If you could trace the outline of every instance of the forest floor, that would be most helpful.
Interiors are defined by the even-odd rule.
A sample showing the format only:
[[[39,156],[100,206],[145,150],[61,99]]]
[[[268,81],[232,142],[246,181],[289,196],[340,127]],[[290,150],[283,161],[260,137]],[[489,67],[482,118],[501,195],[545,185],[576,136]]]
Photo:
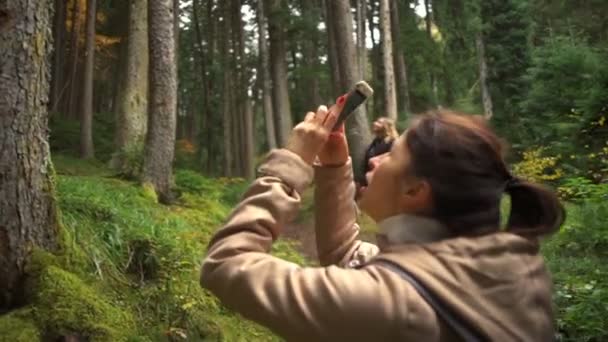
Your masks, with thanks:
[[[94,341],[273,341],[279,339],[267,330],[246,320],[227,309],[198,285],[199,266],[209,239],[221,224],[248,184],[241,180],[205,178],[196,172],[178,169],[175,173],[176,189],[181,195],[175,204],[168,206],[157,204],[154,192],[132,181],[119,178],[101,162],[79,160],[60,154],[54,154],[53,159],[56,170],[56,192],[60,213],[62,250],[54,256],[37,250],[29,267],[30,279],[27,290],[31,297],[29,305],[0,318],[0,335],[8,341],[56,340],[60,337],[75,336]],[[608,203],[568,204],[568,219],[561,231],[543,244],[543,251],[556,283],[555,300],[561,341],[608,341],[608,226],[604,224]],[[273,248],[274,255],[302,265],[317,265],[315,244],[313,188],[303,194],[303,204],[299,217],[286,228],[284,236]],[[363,239],[373,241],[373,224],[363,215],[361,221]]]

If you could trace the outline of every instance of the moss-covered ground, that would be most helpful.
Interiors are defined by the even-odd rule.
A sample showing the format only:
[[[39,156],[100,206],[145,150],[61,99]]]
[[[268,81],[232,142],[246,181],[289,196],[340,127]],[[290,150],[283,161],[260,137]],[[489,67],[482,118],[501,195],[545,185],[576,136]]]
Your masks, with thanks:
[[[28,267],[29,279],[27,283],[29,305],[0,318],[0,341],[18,341],[55,340],[60,337],[75,336],[82,340],[99,341],[268,341],[279,340],[268,331],[223,308],[214,297],[202,290],[199,284],[199,266],[212,233],[218,228],[246,186],[242,180],[222,179],[207,179],[192,171],[177,170],[175,177],[177,190],[181,195],[175,205],[165,206],[157,203],[154,194],[139,184],[117,178],[102,163],[82,161],[55,154],[56,187],[62,226],[61,236],[62,250],[55,255],[36,250]],[[299,263],[306,262],[295,250],[293,242],[285,240],[276,244],[273,253]]]

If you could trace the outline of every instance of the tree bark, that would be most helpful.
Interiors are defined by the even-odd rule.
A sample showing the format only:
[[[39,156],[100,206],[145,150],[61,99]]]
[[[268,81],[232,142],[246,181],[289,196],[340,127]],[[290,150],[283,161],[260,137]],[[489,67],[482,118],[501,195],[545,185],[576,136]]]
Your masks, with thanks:
[[[148,40],[148,25],[147,0],[130,0],[128,32],[126,47],[125,69],[123,86],[119,94],[117,103],[116,148],[117,152],[124,151],[128,148],[143,144],[146,133],[148,108],[148,69],[149,65]],[[116,156],[113,159],[112,163],[114,167],[120,168],[125,161]]]
[[[404,53],[402,46],[400,30],[399,9],[398,1],[394,0],[390,0],[391,6],[391,25],[394,54],[394,64],[397,71],[397,80],[398,78],[397,87],[400,101],[397,101],[400,105],[401,110],[407,113],[411,113],[411,108],[409,94],[409,89],[407,73],[407,68]]]
[[[356,11],[357,33],[357,52],[359,71],[361,79],[366,79],[368,62],[367,59],[366,34],[367,10],[367,6],[366,1],[362,0],[356,0]]]
[[[398,116],[395,83],[392,39],[391,35],[391,17],[390,13],[389,0],[380,0],[380,20],[382,43],[382,49],[384,73],[384,91],[385,111],[385,115],[391,119],[396,120]]]
[[[172,165],[174,158],[175,130],[176,126],[176,71],[175,54],[173,0],[149,0],[148,6],[149,68],[149,117],[144,158],[144,164],[143,181],[153,186],[159,197],[159,201],[163,203],[169,203],[172,199],[171,191]]]
[[[476,36],[476,41],[477,53],[479,69],[479,80],[481,90],[481,94],[484,111],[484,115],[486,119],[490,120],[493,116],[493,104],[488,85],[488,71],[487,64],[485,56],[485,51],[483,37],[481,32],[478,32]]]
[[[232,107],[233,99],[231,95],[233,71],[230,52],[231,33],[231,27],[230,23],[231,17],[229,2],[227,1],[221,3],[223,21],[221,21],[219,41],[221,44],[220,53],[222,65],[222,74],[223,74],[221,103],[222,113],[223,140],[224,150],[222,151],[223,159],[223,175],[227,177],[232,177],[234,168],[233,165],[234,160],[233,133]]]
[[[286,58],[287,51],[285,41],[285,32],[286,24],[282,12],[286,4],[284,0],[265,0],[267,5],[270,45],[270,58],[272,78],[273,94],[273,112],[277,123],[278,135],[278,142],[281,147],[285,146],[293,125],[289,92]]]
[[[373,84],[381,84],[383,79],[382,66],[382,58],[379,44],[377,41],[375,33],[376,29],[380,32],[380,27],[374,23],[374,17],[379,12],[377,1],[371,1],[369,4],[370,7],[368,13],[368,21],[370,29],[370,38],[372,43],[371,56],[371,78]],[[374,96],[372,99],[374,117],[378,117],[378,113],[383,113],[383,101],[381,101],[380,96]]]
[[[304,28],[308,38],[302,41],[302,53],[303,57],[302,64],[304,71],[302,78],[302,90],[308,103],[304,104],[307,106],[316,106],[320,105],[322,101],[319,90],[319,78],[317,72],[319,64],[318,52],[319,40],[320,40],[319,31],[317,26],[318,22],[313,21]],[[319,18],[321,11],[316,1],[306,0],[301,0],[302,15],[306,18]]]
[[[86,29],[86,38],[85,57],[83,81],[83,94],[80,125],[80,157],[84,159],[94,158],[94,151],[92,131],[93,111],[93,94],[94,72],[95,44],[96,1],[97,0],[87,0],[87,6]]]
[[[432,34],[432,25],[434,22],[434,18],[432,0],[424,0],[424,2],[426,13],[425,19],[427,34],[432,43],[434,40]],[[434,71],[430,70],[429,74],[431,86],[433,97],[433,103],[436,107],[439,105],[438,92],[437,79]]]
[[[3,16],[9,19],[0,25],[0,102],[0,195],[0,312],[23,302],[24,265],[33,247],[53,250],[57,248],[58,223],[53,193],[52,170],[48,140],[47,110],[50,81],[50,56],[52,49],[51,24],[53,8],[53,0],[30,1],[26,0],[11,0],[0,3]]]
[[[200,134],[196,136],[195,138],[199,147],[201,161],[205,160],[204,158],[210,159],[211,151],[209,144],[203,144],[203,140],[200,135],[201,134],[205,135],[211,126],[211,115],[206,115],[209,113],[210,101],[209,97],[207,68],[208,64],[208,55],[213,54],[213,51],[206,52],[206,50],[201,27],[202,24],[199,18],[201,5],[199,3],[200,0],[193,0],[193,18],[199,57],[200,61],[199,62],[201,74],[202,111],[200,121]],[[196,108],[193,113],[196,115]]]
[[[265,122],[266,134],[268,146],[269,149],[275,149],[277,146],[277,142],[271,95],[272,88],[269,68],[268,45],[266,36],[267,30],[264,5],[264,1],[257,1],[258,39],[259,62],[260,66],[258,76],[261,80],[262,90],[262,100]]]
[[[65,49],[66,21],[66,0],[55,0],[54,32],[54,50],[53,59],[52,78],[50,103],[51,113],[62,109],[60,105],[62,99],[65,91],[64,76]]]
[[[214,68],[211,68],[207,77],[206,90],[206,95],[209,105],[206,109],[206,135],[207,139],[206,144],[208,153],[206,167],[208,174],[213,174],[214,165],[216,160],[218,160],[217,154],[214,155],[215,145],[216,147],[213,127],[214,110],[211,105],[212,103],[211,93],[212,95],[215,86],[216,74]],[[217,21],[213,19],[214,11],[214,0],[207,0],[206,15],[206,21],[208,24],[208,33],[207,37],[208,49],[208,53],[207,57],[208,65],[214,65],[214,56],[217,44],[216,40],[216,35]]]
[[[353,35],[352,18],[350,4],[349,0],[333,0],[327,2],[332,6],[331,11],[332,15],[329,19],[330,23],[334,25],[336,44],[337,57],[340,76],[340,81],[341,91],[345,92],[352,88],[356,82],[360,79],[357,69],[355,44],[353,40]],[[365,151],[371,139],[369,125],[364,107],[359,107],[350,117],[346,123],[347,132],[347,137],[354,166],[355,173],[359,178],[361,175],[361,165]]]
[[[336,42],[336,35],[334,26],[332,22],[333,15],[332,10],[333,6],[331,4],[331,0],[325,0],[325,23],[327,32],[328,40],[328,58],[330,70],[332,88],[333,94],[338,94],[342,91],[341,87],[340,72],[338,64],[338,58],[336,50],[337,43]]]
[[[75,0],[72,10],[72,19],[70,43],[70,61],[69,84],[69,89],[68,100],[66,108],[66,115],[71,118],[77,117],[76,113],[77,113],[78,104],[77,100],[78,96],[78,84],[80,84],[77,79],[78,75],[79,58],[80,46],[79,41],[81,28],[80,1]]]

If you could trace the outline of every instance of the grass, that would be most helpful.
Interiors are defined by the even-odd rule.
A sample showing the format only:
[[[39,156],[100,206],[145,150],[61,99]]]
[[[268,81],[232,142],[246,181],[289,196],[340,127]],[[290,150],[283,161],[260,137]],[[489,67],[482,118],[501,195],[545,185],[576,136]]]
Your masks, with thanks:
[[[248,185],[241,179],[207,179],[192,171],[177,170],[175,176],[177,189],[181,196],[178,203],[171,206],[159,205],[153,193],[138,184],[119,179],[102,162],[82,161],[61,153],[53,157],[56,171],[57,198],[61,214],[63,250],[57,255],[36,251],[28,270],[31,276],[27,286],[31,296],[31,304],[0,318],[0,335],[14,341],[29,341],[75,334],[92,341],[162,341],[173,340],[196,341],[274,341],[279,339],[267,330],[225,309],[213,296],[201,289],[198,283],[199,266],[209,239]],[[608,341],[608,226],[603,223],[608,213],[608,206],[599,200],[567,205],[568,218],[562,230],[543,244],[543,252],[555,281],[555,295],[560,341]],[[311,264],[302,255],[296,252],[297,244],[284,240],[274,245],[273,254],[300,264]],[[303,194],[304,202],[299,221],[304,222],[312,220],[313,207],[311,190]],[[376,226],[363,214],[360,219],[363,234],[372,235]],[[504,201],[503,210],[508,211],[508,201]]]
[[[200,341],[273,341],[279,339],[265,329],[227,310],[212,296],[201,288],[198,282],[200,265],[209,239],[222,222],[246,185],[242,180],[224,179],[207,179],[191,171],[176,171],[176,186],[181,195],[179,202],[171,206],[160,205],[148,190],[135,183],[112,178],[112,172],[96,161],[81,161],[68,156],[54,156],[57,196],[61,214],[63,251],[55,256],[42,252],[37,252],[30,268],[32,301],[22,316],[9,315],[0,318],[0,336],[13,327],[32,327],[33,322],[38,329],[29,331],[15,341],[27,341],[39,332],[51,338],[77,333],[93,341],[158,341],[177,340]],[[303,259],[295,250],[293,242],[283,241],[274,245],[273,254],[302,264]]]

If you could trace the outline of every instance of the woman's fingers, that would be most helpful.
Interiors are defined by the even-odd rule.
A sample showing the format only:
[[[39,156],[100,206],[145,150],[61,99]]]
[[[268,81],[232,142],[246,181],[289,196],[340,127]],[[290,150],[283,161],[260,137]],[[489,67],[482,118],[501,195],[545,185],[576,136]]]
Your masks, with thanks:
[[[315,118],[315,121],[319,124],[323,124],[323,123],[326,119],[328,115],[328,110],[326,106],[324,105],[320,105],[317,110]]]
[[[309,122],[314,120],[316,115],[314,112],[308,112],[305,116],[304,120],[305,122]]]
[[[337,120],[338,116],[338,112],[335,110],[331,110],[326,117],[324,123],[323,121],[323,126],[331,132]]]

